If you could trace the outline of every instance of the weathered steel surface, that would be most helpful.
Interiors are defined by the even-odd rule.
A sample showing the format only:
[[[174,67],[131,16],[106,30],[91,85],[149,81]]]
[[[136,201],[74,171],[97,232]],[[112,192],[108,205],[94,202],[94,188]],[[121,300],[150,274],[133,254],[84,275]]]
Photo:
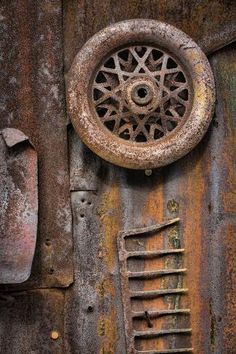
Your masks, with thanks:
[[[76,267],[80,267],[76,277],[75,285],[80,283],[78,290],[72,291],[67,300],[69,309],[66,324],[67,332],[71,334],[67,339],[71,352],[77,348],[85,349],[88,343],[88,338],[79,340],[76,336],[77,330],[82,331],[81,327],[74,327],[70,319],[71,313],[75,314],[79,306],[83,306],[87,300],[78,305],[76,292],[83,292],[82,279],[85,279],[88,287],[91,279],[101,278],[107,271],[117,269],[117,252],[116,242],[119,231],[153,224],[171,217],[179,217],[181,221],[179,227],[166,232],[159,238],[146,244],[146,248],[151,251],[155,248],[180,247],[185,249],[184,257],[177,257],[174,261],[169,258],[165,260],[153,262],[149,268],[143,264],[142,271],[149,271],[157,268],[176,267],[180,265],[187,269],[181,284],[183,288],[189,288],[188,296],[182,296],[181,307],[191,310],[191,323],[187,324],[192,328],[191,343],[195,353],[224,352],[233,353],[235,346],[234,328],[235,324],[235,303],[232,294],[234,274],[233,270],[235,246],[232,236],[232,226],[227,223],[232,219],[234,210],[233,177],[234,173],[233,136],[233,99],[230,95],[227,84],[223,82],[229,69],[229,79],[233,80],[234,67],[233,60],[234,51],[229,49],[225,56],[223,51],[211,60],[217,74],[218,99],[217,114],[209,132],[199,147],[190,154],[174,164],[156,171],[149,177],[142,172],[123,170],[103,162],[104,174],[97,174],[97,194],[99,214],[96,210],[88,214],[91,220],[91,230],[95,231],[95,238],[97,237],[99,224],[99,235],[104,240],[101,244],[101,251],[97,249],[98,258],[105,259],[105,268],[94,267],[95,260],[89,243],[81,248],[88,251],[82,255],[85,260],[81,263],[79,256],[75,257]],[[153,343],[157,349],[183,347],[184,342],[178,341],[179,333],[177,336],[173,334],[170,339],[166,337]],[[178,323],[179,315],[167,319],[163,316],[153,325],[164,331],[171,325]],[[124,328],[119,314],[112,319],[113,327],[105,332],[108,339],[113,333],[114,328],[118,328],[118,338],[124,334]],[[75,224],[80,225],[75,233],[75,238],[84,238],[84,229],[80,222],[81,203],[78,210],[74,209]],[[99,325],[99,309],[95,316],[89,321],[90,313],[83,312],[84,323],[91,329]],[[158,299],[152,303],[158,309],[164,306],[172,306],[179,302],[178,297],[166,297],[163,303]],[[91,174],[92,169],[82,155],[80,166],[84,166],[78,173],[76,177],[77,188],[79,186],[79,172],[83,184],[85,169]],[[89,347],[96,346],[100,339],[99,333],[89,338]],[[155,283],[165,288],[176,285],[176,277],[166,282]],[[138,282],[139,290],[150,290],[150,282]],[[120,297],[120,289],[114,286],[115,281],[111,279],[110,285],[115,288],[115,297]],[[145,320],[138,325],[140,330],[146,330],[149,323]],[[81,151],[79,140],[73,136],[74,145]],[[150,344],[142,345],[142,350],[147,350]],[[138,264],[134,262],[131,266],[137,271]],[[115,335],[112,349],[116,346],[117,341]],[[222,109],[223,97],[227,98],[224,102],[224,115]],[[98,158],[90,152],[92,161]],[[105,291],[109,299],[110,287]],[[80,246],[78,242],[75,246],[79,253]],[[85,187],[90,189],[89,178]],[[90,184],[94,188],[94,175]],[[85,291],[85,297],[93,291]],[[137,302],[136,311],[141,310]],[[222,158],[226,160],[223,168]],[[83,268],[88,262],[91,266]],[[99,307],[95,301],[95,309]],[[232,81],[230,88],[235,85]],[[226,289],[224,285],[226,275]],[[93,238],[89,240],[93,243]]]
[[[181,243],[186,250],[184,262],[187,271],[182,285],[189,284],[189,297],[182,300],[182,306],[191,310],[192,345],[196,353],[215,353],[224,352],[233,353],[236,346],[234,333],[235,327],[235,303],[233,294],[235,281],[235,253],[236,247],[232,234],[233,226],[222,225],[221,219],[226,217],[222,205],[230,207],[230,219],[235,211],[233,187],[228,191],[227,182],[231,187],[235,171],[232,148],[236,144],[233,140],[234,112],[232,95],[235,91],[233,81],[235,70],[235,50],[229,48],[225,55],[223,50],[217,54],[219,62],[214,71],[222,78],[217,84],[218,95],[223,88],[223,97],[218,97],[218,117],[213,123],[210,131],[197,149],[181,161],[153,173],[148,179],[141,172],[123,171],[107,164],[103,164],[77,140],[80,151],[87,151],[80,163],[82,184],[84,180],[89,189],[89,181],[96,185],[96,176],[98,170],[97,187],[101,192],[100,183],[108,184],[107,179],[108,174],[112,180],[103,197],[116,194],[116,199],[110,198],[109,203],[104,211],[117,207],[120,211],[119,215],[120,223],[112,217],[105,232],[113,246],[117,236],[113,230],[142,226],[157,222],[169,217],[179,215],[181,219],[180,227],[167,234],[165,245]],[[89,37],[108,24],[124,19],[139,17],[150,17],[174,24],[192,36],[204,49],[208,53],[232,40],[235,36],[235,2],[197,1],[186,4],[174,1],[153,3],[142,1],[133,3],[120,1],[110,7],[109,2],[97,3],[93,1],[87,6],[83,3],[70,2],[65,4],[65,65],[67,72],[76,53]],[[91,178],[86,179],[86,170],[89,177],[92,173],[89,160],[98,166]],[[223,173],[222,161],[227,162],[227,171]],[[76,186],[78,189],[80,179],[79,172],[76,176]],[[168,325],[164,320],[159,328]],[[230,136],[230,143],[225,145],[226,141]],[[164,345],[158,341],[157,348]],[[113,248],[111,257],[117,251]],[[217,65],[212,58],[212,66]],[[123,333],[124,329],[119,326],[119,330]],[[176,266],[180,263],[176,258]],[[177,340],[172,337],[170,342]],[[228,75],[226,69],[230,68]],[[162,306],[157,301],[157,306]],[[216,159],[218,167],[216,171]],[[224,116],[222,111],[224,105]]]
[[[208,54],[222,47],[236,39],[236,4],[234,0],[194,0],[190,1],[182,0],[128,0],[120,0],[116,1],[104,0],[102,2],[98,0],[89,1],[83,0],[80,1],[73,0],[64,2],[65,63],[65,70],[68,71],[77,52],[89,38],[103,28],[113,23],[124,20],[136,18],[149,18],[169,23],[184,31],[202,47],[203,51]]]
[[[91,190],[96,191],[99,187],[99,179],[105,177],[108,171],[108,167],[105,166],[102,159],[97,159],[96,155],[91,153],[91,152],[81,141],[70,124],[68,132],[69,148],[70,170],[70,190],[73,191]]]
[[[71,214],[70,208],[67,144],[67,132],[64,96],[63,57],[62,32],[62,5],[60,0],[50,1],[44,0],[39,2],[23,0],[10,2],[3,0],[0,5],[1,57],[1,77],[0,81],[1,99],[0,109],[1,115],[0,128],[12,127],[20,129],[27,135],[37,151],[39,172],[39,217],[38,238],[31,278],[20,288],[55,286],[67,286],[73,281],[72,254]]]
[[[163,213],[162,172],[156,172],[150,177],[145,176],[144,172],[133,172],[113,167],[105,163],[108,173],[97,179],[98,189],[96,193],[97,205],[92,214],[87,215],[80,209],[81,203],[79,205],[79,210],[74,209],[75,226],[75,239],[86,237],[81,221],[81,211],[85,219],[92,218],[91,229],[95,234],[82,249],[82,257],[86,260],[80,263],[80,257],[75,256],[75,264],[80,270],[77,275],[74,286],[78,285],[80,290],[71,290],[67,299],[68,303],[66,326],[66,330],[70,335],[67,339],[71,352],[77,348],[90,349],[93,345],[96,349],[100,339],[100,333],[91,330],[100,326],[100,321],[104,317],[102,311],[99,316],[99,303],[95,302],[94,309],[98,311],[91,322],[89,319],[90,313],[82,312],[83,321],[92,332],[93,336],[84,338],[82,334],[77,338],[76,334],[78,330],[83,331],[83,327],[75,328],[71,321],[71,317],[78,312],[83,305],[75,301],[77,292],[87,299],[93,290],[88,291],[84,290],[80,283],[95,286],[89,280],[105,276],[111,272],[116,274],[118,266],[117,236],[120,230],[128,230],[132,227],[139,227],[161,221],[165,218],[178,215],[178,209],[173,202],[170,202],[172,213]],[[120,347],[118,339],[124,336],[123,313],[120,309],[110,321],[110,312],[105,332],[103,330],[103,335],[112,345],[112,353],[124,353],[126,346]],[[149,241],[146,246],[150,250],[158,248],[177,247],[179,242],[184,243],[178,229],[174,228],[154,241]],[[179,328],[190,325],[185,316],[176,322],[176,316],[167,319],[162,316],[155,324],[161,331],[176,324]],[[157,298],[152,304],[152,309],[174,306],[179,297],[165,295],[163,299]],[[179,257],[173,259],[168,256],[153,263],[153,267],[163,269],[169,266],[178,267],[182,261]],[[115,298],[121,298],[121,294],[116,277],[108,277],[109,287],[104,288],[105,294],[109,299],[112,288],[112,293]],[[175,287],[180,283],[182,287],[186,287],[186,279],[182,282],[176,276],[163,282],[159,280],[154,285],[164,288]],[[98,236],[97,228],[99,228],[99,243],[98,258],[95,262],[102,262],[104,266],[100,268],[94,266],[95,260],[90,246]],[[190,343],[182,338],[182,334],[178,334],[177,338],[171,334],[173,348],[190,347]],[[168,348],[170,344],[164,335],[163,340],[154,341],[155,349]],[[151,283],[148,280],[136,283],[140,290],[150,290]],[[184,295],[180,305],[184,308],[189,308],[189,301]],[[147,321],[141,321],[138,328],[144,331],[147,327]],[[142,303],[135,302],[135,311],[142,311]],[[148,349],[151,343],[147,343],[142,349]],[[139,265],[135,263],[132,266],[135,270]],[[92,264],[85,268],[83,264]],[[185,265],[186,259],[183,260],[183,268]],[[76,243],[75,250],[80,246]],[[116,328],[117,336],[113,335]],[[86,185],[89,189],[89,180]],[[111,322],[113,326],[109,329]],[[91,256],[94,262],[90,261]],[[101,346],[97,347],[102,350]],[[111,348],[106,346],[103,348]]]
[[[0,284],[15,283],[21,283],[29,278],[36,244],[38,219],[38,192],[37,155],[27,136],[18,130],[9,128],[0,131],[0,197],[1,201],[0,206]]]
[[[87,146],[98,155],[108,161],[123,167],[138,169],[147,169],[159,167],[169,164],[185,155],[198,144],[205,133],[211,120],[214,106],[214,82],[210,66],[204,54],[194,41],[181,31],[167,23],[151,20],[137,19],[117,23],[104,29],[91,38],[77,54],[67,77],[67,97],[68,111],[76,131]],[[153,91],[153,98],[149,104],[143,107],[129,99],[130,91],[137,86],[144,85]],[[124,48],[128,48],[131,55],[131,62],[136,61],[137,65],[130,69],[120,70],[125,60],[119,56]],[[116,134],[111,133],[103,123],[103,118],[112,120],[118,115],[115,125]],[[161,51],[162,55],[157,60],[157,64],[154,69],[149,67],[154,61],[149,50]],[[185,81],[168,83],[168,76],[180,73]],[[171,119],[181,123],[176,129],[167,129]],[[155,140],[152,128],[165,134]],[[184,109],[184,115],[180,116],[176,111],[180,108]],[[115,77],[109,76],[110,82],[103,81],[111,72]],[[99,86],[97,79],[97,74],[101,81]],[[141,54],[137,53],[141,45]],[[153,122],[148,123],[149,117]],[[150,133],[146,130],[149,125]],[[131,45],[137,43],[136,47]],[[169,68],[169,58],[171,64]],[[122,125],[122,121],[127,124]]]
[[[211,244],[211,258],[210,267],[211,289],[211,346],[213,351],[217,352],[234,353],[236,346],[236,298],[234,295],[236,291],[236,240],[235,236],[236,224],[236,198],[235,194],[236,186],[236,179],[235,175],[236,167],[236,59],[236,42],[232,45],[213,56],[211,60],[215,75],[217,88],[217,104],[214,128],[214,134],[212,134],[210,142],[211,149],[208,156],[207,169],[209,175],[206,184],[210,184],[211,188],[208,189],[210,219],[206,220],[205,226],[208,226]]]
[[[91,348],[97,348],[100,344],[101,354],[125,353],[123,318],[122,310],[119,306],[116,315],[110,308],[122,299],[117,278],[112,281],[112,273],[118,263],[116,242],[119,231],[156,224],[173,217],[180,217],[180,225],[148,245],[149,249],[181,244],[185,249],[183,263],[187,271],[180,286],[189,287],[189,296],[183,296],[181,306],[191,309],[192,345],[196,353],[234,353],[236,345],[235,326],[235,316],[236,252],[234,223],[235,203],[235,153],[233,149],[235,145],[235,63],[236,47],[230,46],[220,51],[211,58],[216,80],[217,92],[217,114],[209,132],[198,148],[182,160],[170,166],[155,171],[148,177],[142,172],[122,170],[102,161],[81,144],[74,132],[73,138],[76,144],[71,162],[74,174],[71,178],[71,189],[96,189],[97,206],[90,216],[95,231],[99,229],[100,246],[103,267],[97,267],[94,259],[91,267],[82,268],[79,257],[79,240],[83,240],[82,234],[75,234],[75,254],[76,282],[66,291],[66,306],[62,312],[63,291],[47,290],[5,294],[6,301],[1,309],[1,353],[81,353],[80,347],[86,347],[77,334],[83,333],[83,321],[76,313],[80,314],[86,324]],[[32,141],[39,156],[39,237],[31,282],[25,282],[24,287],[41,286],[63,286],[71,281],[71,239],[69,230],[70,216],[64,217],[69,205],[68,191],[69,187],[67,161],[67,151],[62,72],[62,9],[60,1],[20,1],[15,2],[1,1],[1,17],[2,67],[1,84],[1,128],[14,127],[21,129]],[[65,67],[67,72],[76,53],[88,38],[106,25],[123,19],[140,17],[151,18],[168,22],[184,30],[200,44],[198,38],[210,48],[216,48],[232,40],[234,34],[235,10],[235,1],[153,1],[72,1],[64,1]],[[88,274],[94,283],[96,277],[109,279],[108,285],[98,287],[107,299],[96,309],[95,324],[89,321],[90,312],[84,311],[79,297],[82,281]],[[176,335],[157,343],[157,348],[176,343]],[[168,266],[170,259],[165,262],[153,263],[152,268]],[[164,318],[157,324],[162,331],[169,325]],[[55,341],[50,339],[51,330],[58,331],[60,337]],[[63,345],[63,316],[65,316],[65,331],[66,341]],[[175,304],[174,297],[166,299],[166,303]],[[48,274],[52,262],[55,270],[54,274]],[[177,257],[172,265],[177,267],[181,260]],[[148,320],[141,324],[141,329],[146,328]],[[164,305],[157,300],[154,304],[159,307]],[[149,285],[147,280],[143,290],[148,290]],[[81,160],[76,162],[76,150]],[[88,252],[83,258],[90,260]],[[170,283],[176,285],[176,278]],[[88,234],[98,235],[89,230]],[[74,165],[75,161],[80,170]]]
[[[66,343],[67,353],[81,353],[85,354],[96,353],[111,353],[124,354],[125,342],[125,334],[123,330],[122,303],[119,279],[119,270],[117,262],[117,254],[115,250],[114,238],[104,231],[104,227],[109,228],[109,220],[113,227],[113,220],[118,223],[119,213],[115,206],[109,205],[107,210],[107,205],[101,200],[102,196],[95,191],[74,191],[72,195],[73,225],[74,241],[75,253],[74,257],[75,263],[75,282],[71,288],[66,291],[65,320],[65,329],[68,334],[66,338]],[[115,236],[117,229],[109,231]],[[107,198],[111,199],[115,196],[107,195]]]
[[[159,237],[144,244],[147,250],[162,249],[169,247],[181,247],[185,250],[182,256],[178,255],[174,260],[169,257],[155,260],[151,264],[134,262],[130,264],[132,271],[152,271],[156,269],[175,268],[180,266],[187,269],[181,280],[177,275],[165,281],[157,280],[154,285],[165,289],[179,285],[184,289],[188,288],[188,294],[181,294],[181,300],[177,295],[154,299],[152,304],[154,309],[160,309],[165,306],[174,307],[181,301],[181,308],[190,309],[190,323],[186,314],[181,321],[179,314],[169,316],[162,316],[156,321],[151,318],[152,329],[165,331],[177,324],[178,328],[191,328],[189,348],[193,347],[195,353],[233,353],[236,345],[234,333],[235,327],[235,301],[233,297],[235,280],[235,243],[232,234],[235,209],[234,179],[235,169],[235,125],[234,121],[235,83],[235,48],[231,46],[227,49],[220,51],[210,59],[216,77],[217,91],[217,112],[209,131],[198,147],[188,155],[172,165],[155,171],[148,177],[141,171],[130,171],[116,167],[101,161],[85,147],[81,147],[80,139],[72,132],[73,155],[78,157],[76,164],[81,167],[77,170],[72,167],[74,173],[71,177],[72,186],[79,189],[81,176],[81,184],[87,189],[96,189],[99,209],[99,219],[95,209],[89,217],[93,220],[92,229],[97,237],[97,227],[102,240],[100,257],[106,262],[104,268],[97,268],[92,261],[92,266],[82,270],[81,278],[86,280],[86,277],[99,278],[109,270],[114,271],[118,266],[116,241],[120,231],[151,225],[173,217],[180,217],[179,226],[166,231]],[[165,348],[180,348],[186,346],[186,335],[173,334],[162,338],[143,340],[138,343],[140,349],[146,351],[152,346],[161,351]],[[70,319],[70,313],[76,313],[80,305],[74,300],[78,297],[72,291],[67,299],[70,310],[66,323],[67,332],[71,334],[67,338],[71,352],[77,348],[86,348],[89,340],[76,338],[78,327],[74,328]],[[113,327],[105,332],[108,338],[113,335],[112,348],[116,348],[117,340],[113,330],[117,329],[118,337],[123,336],[125,330],[120,314],[112,318]],[[83,312],[84,322],[93,329],[100,324],[99,311],[90,323],[89,320],[90,313]],[[144,280],[135,282],[139,291],[150,291],[154,281]],[[89,339],[90,348],[100,342],[100,336],[98,332]],[[138,326],[139,331],[147,330],[149,321],[141,319]],[[116,297],[121,296],[120,290],[113,279],[110,279]],[[78,227],[74,238],[83,237],[84,231]],[[136,301],[136,311],[143,311],[143,304]],[[83,267],[79,259],[77,255],[75,259],[76,267]],[[82,256],[86,259],[91,256],[89,247],[87,243],[88,252]],[[89,176],[85,187],[86,170]],[[79,218],[79,214],[75,209],[75,218]],[[87,151],[81,156],[78,151]],[[107,293],[109,298],[111,292],[108,288]],[[93,176],[93,166],[97,166]],[[143,244],[138,239],[142,251]],[[77,278],[74,284],[80,284]],[[80,278],[80,270],[76,276]],[[70,162],[75,163],[75,157]]]
[[[23,291],[0,294],[0,353],[3,354],[49,354],[53,353],[57,354],[61,354],[65,353],[63,341],[64,332],[63,319],[63,313],[64,295],[63,291],[55,290],[33,290],[31,291]],[[58,338],[54,339],[57,333]]]

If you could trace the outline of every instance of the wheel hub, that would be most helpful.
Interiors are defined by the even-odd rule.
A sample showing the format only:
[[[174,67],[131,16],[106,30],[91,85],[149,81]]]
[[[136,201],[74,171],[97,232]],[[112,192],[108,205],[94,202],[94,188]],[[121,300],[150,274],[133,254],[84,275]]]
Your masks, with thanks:
[[[130,111],[134,114],[140,114],[145,115],[150,113],[154,111],[158,104],[160,99],[160,91],[155,81],[148,77],[144,77],[140,76],[129,80],[127,82],[124,89],[124,98]]]
[[[152,101],[154,94],[152,88],[144,82],[140,82],[142,83],[135,84],[132,89],[131,94],[132,101],[137,104],[141,106],[145,106]]]

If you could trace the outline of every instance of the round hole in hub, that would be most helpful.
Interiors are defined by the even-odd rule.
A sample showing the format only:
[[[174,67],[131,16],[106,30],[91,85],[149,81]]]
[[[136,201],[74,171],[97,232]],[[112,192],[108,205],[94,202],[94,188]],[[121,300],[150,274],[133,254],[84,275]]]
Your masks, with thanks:
[[[137,91],[137,95],[141,98],[145,98],[147,95],[148,94],[146,89],[141,87],[141,89],[140,87]]]
[[[148,84],[144,83],[138,83],[133,86],[131,93],[131,97],[134,103],[144,106],[149,104],[153,98],[153,90]]]

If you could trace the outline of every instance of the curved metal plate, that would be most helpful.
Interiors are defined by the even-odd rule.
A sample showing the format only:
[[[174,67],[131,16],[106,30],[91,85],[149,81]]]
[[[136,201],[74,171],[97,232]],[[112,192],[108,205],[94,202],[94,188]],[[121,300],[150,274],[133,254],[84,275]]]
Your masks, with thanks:
[[[25,135],[20,130],[8,128],[0,131],[0,158],[1,162],[0,175],[0,195],[1,199],[0,210],[0,283],[6,284],[23,282],[29,278],[35,249],[37,233],[38,209],[37,169],[37,156],[36,152]]]

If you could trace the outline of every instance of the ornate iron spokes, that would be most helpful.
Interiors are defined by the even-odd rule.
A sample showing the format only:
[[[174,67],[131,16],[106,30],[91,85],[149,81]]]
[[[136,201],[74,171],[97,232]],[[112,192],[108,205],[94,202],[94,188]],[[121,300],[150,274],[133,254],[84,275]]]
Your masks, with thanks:
[[[159,139],[167,135],[185,121],[186,113],[190,104],[190,96],[189,92],[190,88],[187,77],[181,65],[168,54],[158,49],[148,46],[131,46],[131,47],[118,51],[110,56],[100,67],[97,72],[92,88],[93,92],[93,102],[97,116],[101,121],[112,133],[121,138],[135,142],[148,142]]]

